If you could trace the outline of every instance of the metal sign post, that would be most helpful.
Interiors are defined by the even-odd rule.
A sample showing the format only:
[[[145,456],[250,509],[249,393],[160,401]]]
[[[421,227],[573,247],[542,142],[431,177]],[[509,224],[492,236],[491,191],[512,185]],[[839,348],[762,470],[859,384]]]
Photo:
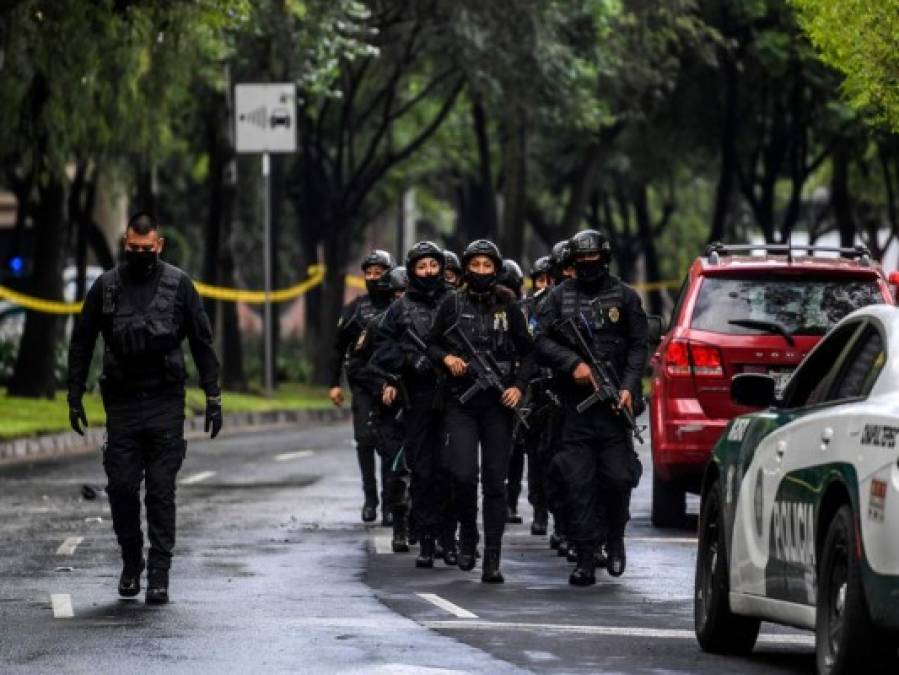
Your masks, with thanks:
[[[267,394],[272,395],[274,387],[273,339],[271,293],[272,252],[271,248],[270,153],[292,153],[296,151],[296,92],[294,83],[275,83],[271,84],[240,84],[235,86],[235,111],[236,149],[238,153],[261,153],[263,188],[263,269],[266,300],[264,304],[264,386]]]

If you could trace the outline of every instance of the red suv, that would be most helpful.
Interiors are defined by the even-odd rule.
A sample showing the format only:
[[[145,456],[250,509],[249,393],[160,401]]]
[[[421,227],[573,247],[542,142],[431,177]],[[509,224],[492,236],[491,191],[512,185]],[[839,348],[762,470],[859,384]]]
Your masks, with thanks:
[[[672,314],[671,325],[651,361],[653,373],[650,412],[653,464],[652,523],[661,527],[679,527],[685,524],[685,492],[698,493],[701,476],[712,448],[726,424],[735,416],[749,411],[732,403],[729,388],[731,378],[738,373],[755,372],[773,374],[781,391],[794,369],[830,327],[855,308],[876,303],[893,303],[888,280],[864,247],[845,249],[807,246],[765,245],[726,245],[715,243],[692,264]],[[821,253],[837,253],[840,257],[823,257]]]

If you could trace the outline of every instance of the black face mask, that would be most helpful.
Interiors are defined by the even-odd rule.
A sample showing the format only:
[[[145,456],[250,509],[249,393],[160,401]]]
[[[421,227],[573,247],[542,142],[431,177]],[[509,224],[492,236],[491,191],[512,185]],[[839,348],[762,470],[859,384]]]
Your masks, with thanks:
[[[389,296],[391,292],[389,281],[389,276],[387,274],[377,279],[365,279],[366,289],[370,296],[377,298],[383,298]]]
[[[473,292],[478,293],[484,293],[489,292],[495,286],[497,279],[497,274],[494,272],[488,274],[484,274],[466,271],[466,281]]]
[[[608,273],[608,266],[603,260],[580,260],[575,262],[575,272],[577,280],[588,285],[594,285],[604,280]]]
[[[414,274],[410,278],[410,283],[416,290],[429,295],[440,289],[443,284],[443,278],[440,274],[421,276]]]
[[[158,263],[158,253],[151,251],[139,251],[125,250],[124,256],[127,266],[128,273],[134,280],[145,280],[149,278],[155,270]]]

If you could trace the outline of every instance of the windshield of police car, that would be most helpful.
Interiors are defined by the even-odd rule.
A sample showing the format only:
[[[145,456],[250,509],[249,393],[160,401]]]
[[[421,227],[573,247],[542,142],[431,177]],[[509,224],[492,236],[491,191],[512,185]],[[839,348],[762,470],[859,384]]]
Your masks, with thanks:
[[[704,278],[693,314],[692,329],[739,335],[759,335],[760,328],[734,325],[734,321],[750,321],[780,324],[790,335],[823,335],[835,324],[850,312],[863,306],[884,302],[883,298],[875,279],[843,279],[788,276],[734,278],[714,276]]]

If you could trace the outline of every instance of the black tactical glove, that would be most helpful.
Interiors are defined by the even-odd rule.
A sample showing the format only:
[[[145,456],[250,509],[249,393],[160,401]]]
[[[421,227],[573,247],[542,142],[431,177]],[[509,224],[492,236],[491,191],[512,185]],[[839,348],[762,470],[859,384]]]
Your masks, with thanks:
[[[204,432],[209,432],[211,427],[211,439],[216,438],[223,425],[223,421],[221,399],[221,395],[217,396],[207,396],[206,405]]]
[[[88,422],[85,411],[83,407],[81,399],[69,399],[69,416],[70,424],[73,430],[80,435],[84,436],[86,427],[88,426]]]

